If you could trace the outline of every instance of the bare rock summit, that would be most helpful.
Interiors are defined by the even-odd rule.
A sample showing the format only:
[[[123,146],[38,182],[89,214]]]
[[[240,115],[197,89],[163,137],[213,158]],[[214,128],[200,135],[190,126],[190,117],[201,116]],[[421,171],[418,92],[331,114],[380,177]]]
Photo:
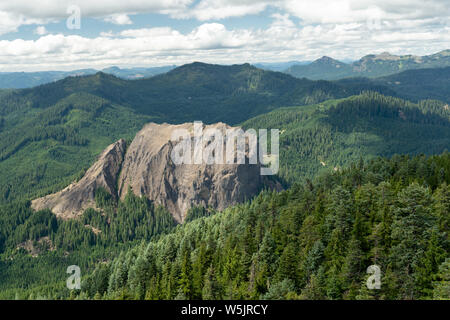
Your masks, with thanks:
[[[74,218],[82,214],[88,208],[95,208],[95,192],[99,187],[103,187],[115,197],[117,193],[116,186],[117,177],[123,161],[126,145],[125,140],[121,139],[107,147],[102,153],[97,160],[87,171],[81,180],[73,183],[64,189],[56,193],[48,195],[44,197],[33,200],[31,205],[34,210],[51,209],[54,214],[64,219]]]
[[[89,207],[95,208],[95,190],[99,187],[103,187],[115,197],[123,199],[129,190],[140,196],[144,196],[167,209],[178,223],[183,222],[189,209],[194,206],[212,207],[221,211],[227,207],[250,199],[264,187],[280,189],[280,185],[271,181],[260,174],[260,164],[249,164],[247,155],[245,164],[174,164],[171,158],[174,142],[170,140],[174,129],[184,129],[193,134],[193,123],[174,125],[149,123],[138,133],[124,154],[125,142],[121,140],[109,146],[79,182],[71,185],[59,192],[33,201],[32,205],[35,210],[50,208],[56,215],[66,218],[76,217]],[[222,132],[240,129],[221,123],[203,126],[204,130],[217,129]]]

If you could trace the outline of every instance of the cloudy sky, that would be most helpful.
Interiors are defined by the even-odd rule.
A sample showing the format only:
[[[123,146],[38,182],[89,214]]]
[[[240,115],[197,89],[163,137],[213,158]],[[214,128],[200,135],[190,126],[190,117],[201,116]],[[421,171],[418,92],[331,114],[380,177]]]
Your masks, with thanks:
[[[427,55],[450,48],[450,0],[273,0],[269,1],[247,0],[9,0],[0,0],[0,71],[69,70],[83,68],[94,68],[99,69],[115,65],[119,67],[177,65],[194,61],[225,64],[251,62],[311,61],[325,55],[344,60],[357,59],[367,54],[387,51],[393,54]]]

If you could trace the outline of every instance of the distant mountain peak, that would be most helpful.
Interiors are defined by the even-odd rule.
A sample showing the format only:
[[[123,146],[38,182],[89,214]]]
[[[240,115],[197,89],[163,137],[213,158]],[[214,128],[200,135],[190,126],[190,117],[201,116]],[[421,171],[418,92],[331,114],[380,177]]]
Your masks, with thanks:
[[[315,61],[316,62],[335,62],[340,63],[340,61],[334,59],[328,56],[324,56],[320,58]]]
[[[117,66],[113,66],[106,68],[102,69],[102,72],[108,73],[109,72],[113,72],[122,70]]]
[[[379,54],[373,54],[367,55],[361,58],[359,61],[362,62],[370,60],[375,60],[390,61],[394,61],[402,59],[402,57],[411,57],[409,56],[400,56],[394,55],[388,52],[383,52]]]
[[[118,78],[114,75],[109,73],[107,73],[103,71],[99,71],[93,75],[93,77],[103,79],[113,79]],[[92,77],[92,75],[88,75],[85,77]]]
[[[402,58],[399,56],[390,54],[389,52],[383,52],[383,53],[376,55],[375,56],[375,60],[399,60]]]
[[[200,66],[209,65],[206,63],[198,61],[195,61],[189,64],[185,64],[184,66]]]
[[[194,62],[192,63],[186,64],[175,68],[168,73],[170,74],[187,73],[191,72],[198,73],[210,73],[212,74],[218,72],[236,72],[253,70],[257,70],[258,68],[248,63],[230,65],[212,64],[200,62]]]
[[[396,55],[386,51],[379,53],[366,55],[356,61],[345,63],[326,56],[316,60],[310,64],[304,65],[294,65],[285,70],[286,73],[298,78],[306,78],[314,80],[335,80],[353,77],[368,77],[373,78],[391,75],[402,71],[420,68],[420,69],[429,68],[440,68],[450,66],[450,50],[447,49],[437,53],[425,56],[419,56],[410,54],[404,55]]]
[[[181,71],[189,70],[193,70],[201,68],[202,69],[212,65],[205,63],[196,61],[191,63],[190,63],[179,66],[170,71],[170,73],[175,73]]]
[[[330,66],[334,67],[339,68],[346,65],[346,64],[342,62],[327,56],[323,56],[312,63],[314,65],[321,65]]]
[[[450,56],[450,49],[446,49],[446,50],[441,51],[436,54],[436,55],[443,56]]]

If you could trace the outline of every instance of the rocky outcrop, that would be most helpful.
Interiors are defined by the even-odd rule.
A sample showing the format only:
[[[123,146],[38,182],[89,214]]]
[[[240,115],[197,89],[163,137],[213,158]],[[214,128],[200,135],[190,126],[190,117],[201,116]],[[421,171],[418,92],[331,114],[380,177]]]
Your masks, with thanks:
[[[52,210],[55,215],[65,219],[74,218],[83,213],[86,208],[95,208],[95,192],[99,187],[103,187],[115,197],[117,193],[117,178],[123,161],[126,145],[125,141],[122,139],[107,147],[99,157],[97,161],[88,170],[80,181],[73,183],[64,189],[56,193],[37,199],[33,200],[31,205],[34,210],[39,210],[47,208]]]
[[[168,209],[179,223],[183,221],[189,208],[196,206],[212,207],[221,210],[229,206],[249,199],[257,193],[265,184],[265,179],[260,174],[260,166],[248,164],[248,157],[245,164],[181,164],[175,165],[171,159],[171,153],[175,144],[169,140],[174,129],[186,129],[192,133],[194,128],[192,123],[177,125],[150,123],[141,130],[128,148],[119,179],[119,194],[122,199],[130,188],[136,194],[145,196]],[[222,123],[204,126],[203,130],[214,129],[220,130],[223,134],[232,128]]]
[[[125,148],[125,142],[121,140],[107,148],[99,159],[80,181],[55,194],[34,200],[32,204],[34,209],[50,208],[56,214],[65,218],[75,217],[88,207],[95,207],[94,195],[96,188],[102,186],[112,194],[123,199],[130,190],[137,195],[144,196],[158,204],[167,208],[177,222],[182,223],[189,209],[194,206],[210,207],[221,210],[227,207],[247,200],[254,196],[265,186],[271,188],[281,188],[260,174],[260,164],[249,164],[247,149],[245,155],[246,159],[245,164],[176,164],[172,161],[171,154],[177,142],[171,141],[173,129],[184,129],[191,134],[192,142],[194,129],[192,123],[176,125],[149,123],[136,136],[127,149],[125,156],[122,156]],[[203,126],[203,130],[216,129],[225,134],[225,130],[239,130],[222,123],[218,123],[213,125]]]

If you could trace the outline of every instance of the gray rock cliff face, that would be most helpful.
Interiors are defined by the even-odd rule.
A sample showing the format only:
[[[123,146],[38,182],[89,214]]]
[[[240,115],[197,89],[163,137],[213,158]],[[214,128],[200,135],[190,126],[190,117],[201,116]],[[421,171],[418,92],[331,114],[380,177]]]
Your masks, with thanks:
[[[51,209],[53,213],[59,217],[66,219],[74,218],[82,214],[88,208],[95,208],[95,192],[99,187],[103,187],[114,196],[117,194],[116,185],[118,175],[123,161],[126,145],[125,141],[122,139],[107,147],[102,153],[97,160],[87,171],[81,180],[73,183],[64,189],[56,193],[48,195],[44,197],[33,200],[31,205],[34,210]]]
[[[185,129],[192,133],[193,129],[193,123],[177,125],[149,123],[139,132],[129,147],[124,161],[119,179],[119,194],[122,199],[130,188],[136,194],[145,196],[168,209],[179,223],[183,221],[189,208],[196,206],[212,207],[221,210],[231,205],[245,201],[257,194],[264,184],[264,180],[260,173],[260,165],[248,165],[248,158],[245,164],[181,164],[175,165],[171,159],[171,154],[174,144],[169,140],[174,129]],[[203,130],[216,129],[223,133],[232,128],[222,123],[204,126]]]
[[[182,223],[189,209],[194,206],[212,207],[221,211],[227,207],[250,199],[264,187],[280,189],[280,185],[269,181],[265,177],[260,175],[260,164],[249,164],[247,152],[245,164],[174,164],[171,156],[175,143],[171,138],[174,129],[185,129],[193,136],[193,123],[177,125],[149,123],[139,131],[124,155],[125,142],[121,140],[108,147],[80,181],[71,185],[58,193],[34,200],[32,204],[34,209],[50,208],[56,215],[66,218],[75,217],[88,207],[95,207],[94,197],[96,188],[102,187],[115,196],[123,199],[129,190],[140,196],[144,196],[158,204],[167,208],[177,222]],[[203,130],[216,129],[223,133],[227,130],[238,130],[222,123],[204,126]]]

